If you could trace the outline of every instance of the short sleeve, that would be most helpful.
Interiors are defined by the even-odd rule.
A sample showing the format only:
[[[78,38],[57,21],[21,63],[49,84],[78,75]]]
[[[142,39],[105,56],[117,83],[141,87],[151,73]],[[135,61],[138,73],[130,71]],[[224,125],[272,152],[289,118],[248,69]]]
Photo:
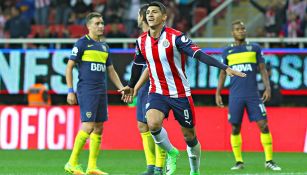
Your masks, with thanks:
[[[255,48],[257,61],[258,65],[260,63],[264,63],[265,61],[264,56],[263,58],[263,53],[261,47],[257,44],[254,45]]]
[[[224,64],[228,65],[227,57],[228,55],[228,47],[226,48],[224,48],[222,54],[222,60],[221,60]]]
[[[78,40],[74,45],[74,47],[72,49],[71,54],[69,59],[77,62],[81,60],[83,51],[82,44],[80,40]]]
[[[177,47],[180,52],[182,52],[191,57],[194,57],[195,53],[200,50],[201,50],[201,48],[197,46],[197,45],[193,43],[191,39],[186,36],[187,35],[182,34],[182,35],[177,36],[175,42]]]

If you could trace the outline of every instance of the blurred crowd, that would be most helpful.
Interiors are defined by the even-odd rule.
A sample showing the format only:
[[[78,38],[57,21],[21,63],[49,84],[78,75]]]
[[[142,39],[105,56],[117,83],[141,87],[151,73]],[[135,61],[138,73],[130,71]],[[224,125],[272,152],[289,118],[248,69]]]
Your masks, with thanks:
[[[141,4],[150,2],[150,0],[64,0],[2,0],[0,3],[0,38],[7,37],[13,38],[36,37],[63,37],[78,37],[84,34],[85,29],[85,17],[88,12],[95,11],[103,14],[106,25],[105,28],[106,37],[135,37],[140,33],[138,33],[136,17]],[[210,12],[214,8],[224,1],[222,0],[213,0],[209,1],[197,0],[161,0],[168,8],[168,25],[179,29],[185,32],[195,23]],[[196,15],[194,15],[193,11],[197,11]],[[178,15],[182,14],[186,15]]]
[[[88,12],[95,11],[103,14],[106,25],[105,30],[106,37],[112,38],[136,37],[139,33],[137,25],[136,17],[141,4],[150,2],[152,0],[0,0],[0,38],[60,38],[76,38],[81,36],[86,33],[85,22],[85,17]],[[257,31],[258,36],[275,37],[302,37],[307,36],[306,24],[307,22],[306,8],[307,0],[272,0],[270,4],[266,6],[259,4],[257,0],[249,0],[252,5],[265,15],[265,27]],[[211,12],[215,8],[221,4],[225,0],[161,0],[168,8],[168,18],[167,25],[184,32],[188,31],[193,25],[197,23]],[[226,13],[222,13],[218,16],[223,17]],[[241,1],[235,0],[236,5]]]
[[[307,35],[307,0],[272,0],[268,6],[262,6],[255,0],[250,0],[251,4],[261,12],[264,14],[265,18],[264,24],[264,28],[260,28],[257,32],[259,37],[285,37],[289,38],[306,37]],[[298,43],[291,43],[285,47],[298,47]]]

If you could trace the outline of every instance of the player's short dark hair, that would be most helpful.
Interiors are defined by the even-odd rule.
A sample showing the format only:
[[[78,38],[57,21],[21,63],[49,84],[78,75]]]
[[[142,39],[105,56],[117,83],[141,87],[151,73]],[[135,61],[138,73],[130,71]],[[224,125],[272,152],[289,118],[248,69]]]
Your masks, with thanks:
[[[154,2],[149,3],[148,7],[153,6],[159,7],[159,8],[162,13],[162,14],[166,14],[166,6],[165,8],[164,4],[161,4],[163,3],[156,1],[152,1]]]
[[[234,20],[232,23],[232,28],[235,26],[233,25],[242,24],[244,25],[244,22],[241,20]]]
[[[88,24],[91,20],[92,19],[96,17],[100,18],[101,17],[103,16],[99,13],[97,12],[93,12],[89,13],[86,17],[86,24]]]
[[[150,4],[145,4],[141,5],[141,7],[139,11],[139,15],[143,17],[143,21],[147,23],[146,16],[146,12],[149,5]]]

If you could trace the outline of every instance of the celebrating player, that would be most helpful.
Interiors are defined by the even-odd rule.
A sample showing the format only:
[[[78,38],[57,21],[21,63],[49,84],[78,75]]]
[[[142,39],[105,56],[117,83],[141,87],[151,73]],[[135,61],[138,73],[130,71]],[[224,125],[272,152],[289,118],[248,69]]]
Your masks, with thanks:
[[[129,85],[122,89],[126,94],[133,94],[133,88],[136,84],[141,74],[143,66],[142,65],[146,62],[149,71],[150,83],[150,92],[148,96],[148,100],[146,106],[146,115],[149,129],[156,143],[167,152],[166,174],[171,175],[175,174],[177,160],[179,152],[170,142],[166,130],[162,127],[163,119],[168,117],[169,111],[173,110],[176,120],[180,123],[185,140],[187,144],[187,149],[191,170],[190,175],[200,175],[199,169],[200,163],[201,146],[197,139],[194,127],[195,123],[194,105],[192,100],[190,87],[184,71],[185,61],[184,54],[188,55],[199,60],[204,63],[215,66],[226,71],[231,76],[237,75],[244,77],[246,74],[233,70],[212,57],[202,52],[200,48],[193,43],[188,37],[179,31],[165,26],[165,22],[167,18],[166,12],[166,8],[162,3],[154,1],[149,4],[146,13],[146,19],[149,26],[149,31],[144,33],[137,39],[136,46],[136,55],[132,69],[132,73]]]

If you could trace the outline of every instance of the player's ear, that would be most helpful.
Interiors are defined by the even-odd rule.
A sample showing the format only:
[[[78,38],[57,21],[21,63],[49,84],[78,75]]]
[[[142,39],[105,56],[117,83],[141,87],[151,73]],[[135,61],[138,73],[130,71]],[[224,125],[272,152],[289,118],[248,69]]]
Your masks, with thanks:
[[[164,22],[165,21],[167,20],[167,15],[165,13],[162,18]]]

